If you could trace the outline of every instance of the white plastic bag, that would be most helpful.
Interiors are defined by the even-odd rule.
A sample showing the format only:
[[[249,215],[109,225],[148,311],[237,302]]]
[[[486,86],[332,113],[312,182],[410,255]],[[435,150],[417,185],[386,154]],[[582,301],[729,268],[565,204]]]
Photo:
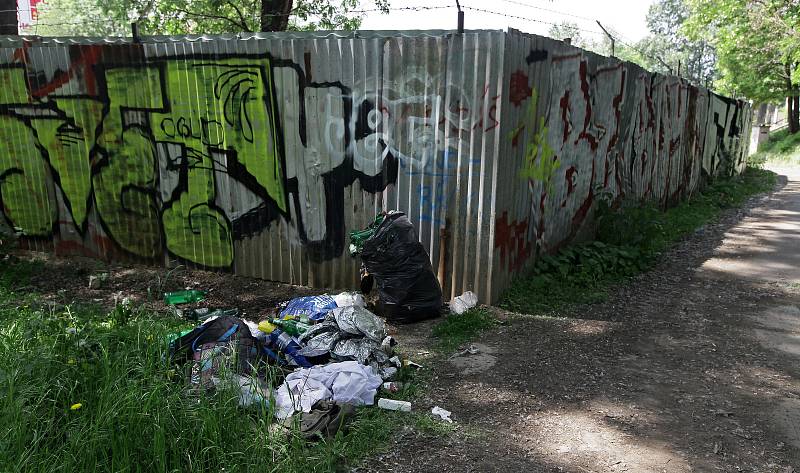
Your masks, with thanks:
[[[454,298],[450,303],[450,311],[455,314],[461,315],[470,309],[475,307],[477,305],[478,299],[477,295],[471,291],[467,291],[461,295]]]
[[[338,307],[348,307],[352,306],[361,307],[366,307],[366,303],[363,295],[355,292],[343,292],[333,297],[335,302]]]

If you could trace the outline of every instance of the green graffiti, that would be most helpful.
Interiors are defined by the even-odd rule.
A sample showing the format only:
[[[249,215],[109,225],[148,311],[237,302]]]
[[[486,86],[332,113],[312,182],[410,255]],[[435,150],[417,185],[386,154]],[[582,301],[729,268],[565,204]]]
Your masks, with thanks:
[[[95,204],[107,231],[122,248],[134,254],[146,257],[157,257],[162,250],[158,205],[156,199],[156,151],[149,130],[125,123],[123,119],[127,109],[154,109],[162,106],[159,72],[156,68],[120,69],[106,70],[109,105],[102,124],[102,131],[97,138],[99,149],[97,171],[93,178]]]
[[[211,149],[235,153],[235,157],[265,190],[268,195],[282,211],[286,211],[287,205],[277,142],[274,112],[273,98],[270,88],[265,85],[271,82],[268,60],[234,59],[217,60],[212,64],[201,61],[178,61],[167,63],[166,74],[167,94],[170,100],[170,112],[163,114],[155,113],[151,115],[156,141],[179,142],[203,155],[210,155]]]
[[[233,263],[233,226],[220,205],[231,206],[230,195],[220,195],[216,175],[227,174],[260,197],[271,200],[282,213],[288,209],[271,82],[271,66],[268,59],[230,58],[213,60],[167,60],[156,65],[98,68],[102,90],[99,98],[53,96],[39,100],[29,96],[24,66],[0,69],[0,80],[5,84],[0,100],[9,110],[0,123],[0,193],[5,217],[28,235],[50,236],[57,217],[57,202],[63,201],[76,227],[86,229],[92,204],[105,232],[121,248],[138,256],[156,258],[167,248],[173,255],[210,267],[227,267]],[[159,169],[159,150],[165,160]],[[175,188],[158,190],[160,185]]]
[[[176,255],[212,267],[229,266],[233,260],[233,245],[230,225],[224,213],[214,207],[216,197],[215,170],[229,172],[228,166],[234,158],[256,181],[283,212],[287,209],[273,117],[267,103],[273,103],[270,88],[265,85],[270,81],[268,60],[226,59],[211,64],[201,61],[168,62],[166,69],[166,84],[170,112],[150,114],[154,136],[157,141],[182,143],[188,172],[188,188],[164,210],[162,217],[167,248]]]
[[[46,163],[38,147],[33,131],[16,117],[0,116],[0,198],[2,198],[3,212],[14,227],[27,236],[50,236],[56,217],[56,209],[51,204],[47,188],[47,168]]]
[[[535,125],[536,131],[526,146],[525,155],[525,161],[519,176],[527,179],[542,182],[546,191],[549,193],[552,191],[554,173],[560,168],[561,163],[559,159],[555,158],[554,150],[550,146],[547,140],[548,128],[545,124],[545,117],[538,117],[538,124],[537,122],[536,111],[538,99],[537,91],[533,89],[528,108],[528,117],[531,125]],[[518,133],[521,129],[517,129],[511,133]]]
[[[102,105],[99,101],[83,98],[59,98],[53,100],[58,110],[67,116],[64,118],[32,118],[31,123],[37,134],[38,140],[47,152],[50,164],[55,172],[58,183],[76,226],[83,227],[88,213],[88,204],[91,191],[91,177],[90,152],[95,142],[95,134],[102,115]]]
[[[212,207],[207,203],[193,203],[190,194],[183,194],[180,199],[164,211],[162,220],[168,248],[174,254],[210,267],[229,267],[233,259],[233,245],[230,225],[223,212]]]
[[[34,131],[18,118],[13,116],[0,116],[0,198],[3,206],[2,211],[11,224],[24,234],[30,236],[49,236],[56,218],[56,209],[51,203],[47,187],[48,183],[46,162],[37,144]],[[0,100],[4,104],[27,104],[29,101],[25,79],[25,71],[23,67],[0,68],[0,81],[3,85],[3,91],[0,95]]]

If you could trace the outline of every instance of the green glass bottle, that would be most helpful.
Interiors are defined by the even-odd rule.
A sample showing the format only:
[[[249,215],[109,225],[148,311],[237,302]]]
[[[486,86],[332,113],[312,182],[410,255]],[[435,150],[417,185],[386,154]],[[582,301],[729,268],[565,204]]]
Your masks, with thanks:
[[[164,294],[164,300],[165,304],[172,305],[191,303],[199,302],[204,300],[206,292],[201,290],[186,290],[184,291],[170,292]]]
[[[293,336],[297,336],[302,334],[306,332],[310,327],[310,325],[294,320],[273,319],[271,323],[279,327],[286,333]]]
[[[285,321],[288,320],[296,321],[306,325],[311,325],[312,323],[308,316],[306,315],[286,315],[281,318],[281,319]]]

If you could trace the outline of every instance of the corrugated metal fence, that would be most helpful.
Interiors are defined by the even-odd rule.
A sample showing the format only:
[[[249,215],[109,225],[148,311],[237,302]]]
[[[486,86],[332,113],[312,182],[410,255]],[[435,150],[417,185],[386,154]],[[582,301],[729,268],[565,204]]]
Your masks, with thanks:
[[[113,260],[190,264],[273,280],[324,287],[351,287],[358,278],[358,262],[347,254],[347,231],[365,227],[381,209],[399,209],[411,216],[436,268],[445,247],[446,296],[472,289],[485,301],[495,301],[513,276],[531,262],[538,249],[549,251],[581,235],[599,193],[670,203],[692,193],[704,176],[739,171],[750,117],[749,106],[612,59],[600,57],[545,38],[497,31],[298,33],[202,37],[151,37],[136,45],[124,40],[6,38],[0,51],[0,197],[6,222],[24,233],[23,242],[30,247]]]

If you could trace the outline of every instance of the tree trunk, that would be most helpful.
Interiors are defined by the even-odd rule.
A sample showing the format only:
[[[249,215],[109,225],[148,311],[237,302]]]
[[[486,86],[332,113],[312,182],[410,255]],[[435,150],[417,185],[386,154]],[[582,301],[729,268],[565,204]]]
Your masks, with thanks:
[[[800,128],[800,124],[798,123],[798,119],[800,115],[798,115],[798,100],[799,96],[787,96],[787,115],[788,129],[791,134],[797,133]]]
[[[0,0],[0,34],[5,35],[18,35],[17,0]]]
[[[285,31],[288,26],[289,15],[293,7],[293,0],[261,0],[261,32],[280,31]]]

